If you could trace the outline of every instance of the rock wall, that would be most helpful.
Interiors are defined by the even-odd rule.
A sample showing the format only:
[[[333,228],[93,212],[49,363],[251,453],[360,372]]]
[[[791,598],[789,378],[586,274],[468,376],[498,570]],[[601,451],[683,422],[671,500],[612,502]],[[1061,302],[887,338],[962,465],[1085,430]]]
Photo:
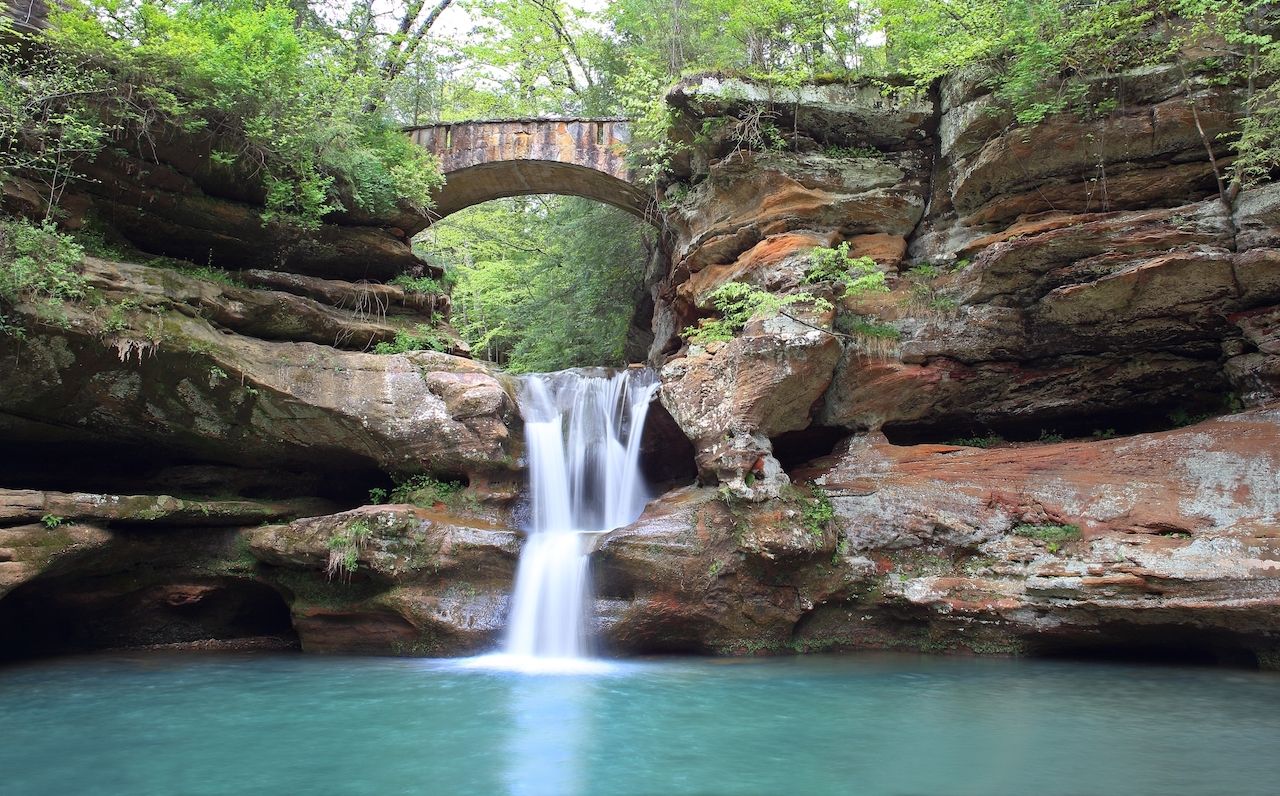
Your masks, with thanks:
[[[871,648],[988,653],[1188,649],[1213,659],[1276,662],[1280,444],[1280,191],[1267,184],[1222,201],[1203,147],[1232,122],[1239,99],[1230,89],[1155,68],[1125,76],[1127,106],[1099,118],[1058,117],[1030,129],[1010,125],[972,76],[954,76],[925,98],[894,99],[862,86],[814,86],[786,94],[722,77],[686,80],[671,96],[688,148],[662,193],[671,261],[654,270],[652,361],[663,373],[645,465],[656,480],[684,479],[631,525],[604,536],[595,555],[600,632],[616,652],[688,651],[731,654]],[[87,298],[55,308],[33,300],[5,310],[22,331],[0,337],[0,628],[11,656],[119,646],[218,645],[390,654],[459,654],[491,647],[502,627],[520,542],[521,431],[510,378],[453,350],[376,356],[369,349],[425,322],[447,331],[448,303],[362,280],[428,270],[405,243],[414,219],[334,219],[334,247],[279,239],[261,225],[259,200],[200,166],[200,145],[173,140],[154,163],[114,151],[100,163],[102,185],[75,196],[144,251],[205,257],[213,244],[236,282],[218,281],[158,258],[86,259]],[[781,294],[806,289],[832,304],[754,320],[730,342],[686,346],[679,332],[711,313],[707,294],[733,280]],[[845,243],[885,271],[889,293],[842,297],[831,284],[802,285],[812,249]],[[463,492],[395,505],[365,505],[398,474],[462,481]],[[11,182],[6,207],[30,200]]]
[[[850,438],[835,453],[794,472],[831,501],[829,514],[816,510],[822,499],[798,492],[781,501],[753,503],[710,488],[692,488],[663,496],[635,524],[611,533],[602,541],[599,564],[601,632],[618,648],[629,652],[684,651],[744,653],[876,648],[1008,654],[1089,651],[1149,653],[1271,665],[1280,643],[1280,409],[1243,412],[1186,428],[1119,439],[1016,446],[987,450],[948,445],[894,446],[877,434]]]
[[[1158,430],[1162,418],[1267,404],[1277,397],[1274,318],[1280,305],[1280,255],[1275,234],[1280,192],[1273,183],[1245,190],[1228,202],[1219,192],[1205,142],[1217,148],[1219,166],[1231,161],[1220,139],[1239,116],[1240,93],[1169,65],[1119,75],[1126,104],[1093,119],[1064,113],[1032,127],[1015,125],[980,88],[979,76],[954,76],[927,97],[900,101],[859,85],[793,91],[710,77],[687,80],[671,93],[692,151],[663,190],[675,241],[672,269],[658,289],[652,360],[663,366],[663,400],[697,447],[702,478],[750,495],[745,476],[778,469],[774,446],[792,447],[802,434],[809,456],[824,452],[849,433],[881,430],[895,440],[946,440],[995,432],[1020,438],[1110,429]],[[678,332],[713,312],[706,297],[723,284],[738,280],[777,294],[798,291],[813,248],[845,242],[852,256],[871,256],[886,274],[891,293],[840,298],[834,315],[755,322],[729,344],[685,345]],[[773,143],[748,135],[750,124],[772,126]],[[755,496],[776,495],[778,479],[764,479]]]
[[[1223,196],[1205,148],[1212,145],[1220,167],[1232,158],[1220,139],[1240,113],[1239,92],[1168,65],[1115,76],[1126,99],[1114,112],[1087,118],[1065,113],[1030,128],[1016,125],[981,87],[981,75],[953,75],[927,97],[901,101],[857,85],[784,90],[714,76],[687,80],[671,93],[689,150],[662,191],[674,242],[672,268],[657,290],[652,361],[663,369],[662,401],[693,443],[702,486],[664,496],[635,524],[606,536],[599,557],[601,631],[620,649],[742,653],[872,648],[1009,653],[1188,650],[1209,659],[1275,663],[1280,480],[1275,460],[1280,361],[1274,338],[1280,302],[1280,192],[1272,183]],[[689,345],[679,331],[714,313],[707,296],[733,280],[779,295],[805,290],[833,302],[832,312],[796,307],[774,318],[755,319],[731,342]],[[812,249],[848,242],[850,256],[870,256],[885,274],[890,292],[843,297],[832,286],[803,284]]]

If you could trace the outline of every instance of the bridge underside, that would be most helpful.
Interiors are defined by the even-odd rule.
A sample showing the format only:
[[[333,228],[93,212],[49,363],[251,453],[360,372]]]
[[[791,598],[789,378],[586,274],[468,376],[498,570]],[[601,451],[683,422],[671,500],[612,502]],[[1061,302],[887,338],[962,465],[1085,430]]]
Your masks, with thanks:
[[[652,209],[652,198],[634,185],[593,168],[555,161],[535,160],[505,160],[471,166],[446,173],[446,185],[435,197],[436,205],[431,214],[431,221],[438,220],[467,207],[494,199],[531,194],[556,194],[584,197],[617,207],[651,223],[657,224],[657,216]]]

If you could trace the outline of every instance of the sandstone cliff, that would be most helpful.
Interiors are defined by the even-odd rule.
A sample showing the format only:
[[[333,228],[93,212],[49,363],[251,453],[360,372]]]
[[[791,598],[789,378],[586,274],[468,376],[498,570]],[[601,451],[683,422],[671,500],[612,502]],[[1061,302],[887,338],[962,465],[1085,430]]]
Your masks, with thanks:
[[[664,381],[647,446],[653,477],[680,482],[633,524],[605,536],[596,554],[599,629],[614,650],[740,653],[885,647],[991,653],[1187,647],[1206,656],[1274,663],[1280,643],[1275,539],[1280,531],[1280,414],[1280,189],[1260,185],[1224,202],[1204,150],[1239,112],[1233,90],[1164,68],[1125,75],[1127,104],[1097,119],[1064,115],[1027,129],[1000,115],[975,78],[957,75],[926,96],[887,98],[868,86],[815,86],[787,92],[720,77],[688,79],[671,95],[688,147],[662,191],[672,256],[654,285],[651,359]],[[509,377],[452,352],[368,353],[400,331],[447,320],[448,304],[373,282],[401,272],[431,273],[406,244],[419,220],[341,217],[305,238],[262,225],[260,198],[202,166],[202,145],[171,139],[150,158],[125,149],[95,164],[97,181],[70,197],[73,219],[97,217],[143,252],[216,262],[236,277],[232,284],[146,257],[85,260],[89,297],[55,312],[31,302],[14,309],[24,336],[0,336],[0,626],[15,653],[195,642],[283,645],[324,652],[459,654],[491,646],[502,625],[520,541],[521,426]],[[711,313],[706,296],[732,280],[778,294],[799,291],[812,249],[843,244],[880,265],[891,291],[841,299],[829,287],[806,285],[834,306],[754,320],[732,341],[689,346],[680,331]],[[457,481],[465,490],[417,505],[363,506],[396,475]],[[12,210],[36,201],[16,185],[4,198]],[[752,139],[763,118],[782,143]]]

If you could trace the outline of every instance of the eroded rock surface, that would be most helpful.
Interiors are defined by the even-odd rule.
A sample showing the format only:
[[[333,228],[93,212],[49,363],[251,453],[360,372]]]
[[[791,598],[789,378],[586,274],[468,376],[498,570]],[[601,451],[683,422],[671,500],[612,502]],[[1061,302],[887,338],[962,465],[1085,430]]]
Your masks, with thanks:
[[[1057,431],[1150,430],[1171,425],[1170,419],[1274,403],[1280,396],[1272,317],[1280,301],[1280,195],[1268,184],[1228,197],[1220,196],[1205,147],[1236,122],[1239,92],[1172,64],[1112,77],[1125,85],[1125,106],[1088,118],[1065,112],[1034,126],[1017,125],[973,74],[944,79],[936,97],[909,104],[882,103],[853,89],[802,92],[798,104],[764,86],[717,78],[685,81],[672,97],[694,149],[665,190],[667,216],[676,233],[673,267],[656,293],[654,361],[665,363],[662,398],[695,444],[701,478],[745,494],[744,481],[787,435],[803,430],[815,456],[850,432],[884,429],[894,439],[938,441],[994,432],[1028,440]],[[831,298],[804,281],[812,250],[848,242],[850,256],[871,256],[886,273],[891,293],[839,299],[821,353],[794,344],[786,322],[751,327],[739,338],[718,348],[687,345],[681,331],[714,312],[706,296],[732,280],[779,295],[807,291]],[[746,133],[768,123],[777,127],[774,143],[754,141]],[[768,424],[754,418],[776,406],[786,406],[786,423]],[[744,356],[746,349],[776,352],[767,362]],[[1090,93],[1106,89],[1101,79],[1084,83]]]
[[[753,506],[707,489],[671,493],[649,508],[639,522],[606,536],[598,555],[605,634],[620,650],[727,649],[739,652],[871,648],[1004,652],[1183,645],[1210,651],[1271,653],[1280,643],[1280,410],[1243,413],[1169,432],[1109,440],[982,449],[937,445],[895,446],[876,436],[856,438],[836,454],[797,474],[815,481],[834,507],[832,521],[806,529],[813,498]]]
[[[373,507],[256,529],[248,535],[249,551],[265,565],[261,576],[286,594],[303,650],[321,652],[364,652],[380,654],[463,654],[493,647],[504,624],[508,595],[511,591],[520,539],[505,518],[487,518],[440,509],[426,510],[404,505]]]
[[[47,439],[56,426],[55,441],[154,447],[189,458],[249,466],[291,466],[297,469],[371,467],[393,472],[431,472],[484,480],[505,475],[514,463],[507,424],[516,414],[508,389],[485,365],[433,351],[380,355],[336,349],[331,345],[292,341],[379,328],[377,323],[348,320],[330,325],[331,314],[309,299],[219,285],[157,268],[91,260],[85,265],[98,299],[65,304],[58,319],[45,317],[41,305],[20,305],[16,314],[31,327],[25,338],[0,337],[1,355],[27,363],[7,375],[0,399],[0,427],[10,441]],[[279,305],[278,316],[264,311]]]

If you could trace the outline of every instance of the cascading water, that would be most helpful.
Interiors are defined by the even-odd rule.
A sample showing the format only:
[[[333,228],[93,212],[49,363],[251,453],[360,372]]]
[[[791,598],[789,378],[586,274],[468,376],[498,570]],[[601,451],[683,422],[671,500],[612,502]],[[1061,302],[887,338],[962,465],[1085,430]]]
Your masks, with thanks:
[[[590,603],[589,554],[598,534],[630,523],[640,515],[648,496],[639,468],[640,441],[647,410],[658,383],[652,371],[629,369],[610,376],[603,372],[573,371],[528,376],[523,381],[520,397],[529,460],[532,521],[518,567],[505,651],[513,659],[579,659],[588,655],[587,607]]]

